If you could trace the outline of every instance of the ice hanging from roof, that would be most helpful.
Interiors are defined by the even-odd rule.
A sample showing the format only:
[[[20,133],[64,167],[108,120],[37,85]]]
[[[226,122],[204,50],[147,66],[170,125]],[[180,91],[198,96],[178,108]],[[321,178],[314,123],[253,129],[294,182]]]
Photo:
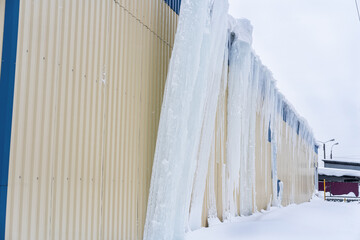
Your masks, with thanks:
[[[271,151],[271,156],[263,155],[271,161],[271,182],[263,182],[272,186],[272,199],[268,199],[274,205],[279,205],[277,167],[277,153],[283,144],[291,145],[293,155],[290,161],[296,161],[295,151],[299,151],[299,140],[314,146],[314,139],[311,131],[306,122],[300,117],[277,89],[271,73],[261,62],[252,49],[252,27],[249,21],[244,19],[236,20],[227,15],[228,7],[228,0],[183,0],[181,7],[181,11],[166,83],[154,159],[144,236],[144,240],[182,240],[187,230],[201,228],[206,180],[210,181],[208,195],[210,205],[207,214],[210,223],[218,221],[214,185],[214,162],[209,160],[214,137],[216,113],[218,102],[222,111],[227,107],[227,127],[226,164],[223,164],[222,185],[223,221],[230,221],[240,215],[248,215],[256,211],[256,177],[255,173],[256,151],[265,152]],[[263,143],[256,145],[256,130],[262,134],[269,129],[269,136],[263,136],[271,142],[271,147]],[[308,156],[310,164],[313,155],[309,150]],[[283,121],[287,123],[283,130]],[[286,142],[282,139],[286,133]],[[260,130],[256,128],[260,122]]]
[[[262,142],[260,146],[255,146],[256,122],[260,117],[260,134],[269,127],[269,140],[271,144],[271,166],[272,206],[281,204],[278,193],[277,158],[277,150],[285,143],[291,146],[293,155],[289,161],[296,161],[295,151],[299,151],[300,140],[313,147],[315,143],[312,132],[305,120],[298,115],[276,87],[275,81],[271,73],[262,63],[251,47],[252,39],[252,27],[247,19],[234,19],[229,16],[229,26],[232,37],[229,53],[228,98],[228,125],[227,154],[227,174],[229,178],[225,190],[226,201],[224,218],[230,220],[238,215],[248,215],[256,211],[255,166],[255,149],[260,147],[260,152],[267,151],[268,146]],[[311,146],[308,156],[309,164],[314,157],[314,152]],[[283,122],[287,122],[284,134],[283,130]],[[295,190],[293,185],[291,189],[293,195]],[[283,143],[285,133],[287,142]],[[239,201],[239,210],[237,207]]]
[[[255,140],[256,108],[258,77],[258,70],[254,63],[255,60],[251,53],[251,38],[252,28],[250,24],[247,20],[231,20],[232,40],[229,53],[229,68],[228,91],[228,129],[227,162],[227,173],[229,179],[226,191],[227,200],[225,214],[225,218],[228,219],[236,215],[238,211],[236,202],[240,201],[240,207],[239,211],[241,215],[251,215],[253,208],[253,202],[255,191]],[[240,199],[236,198],[240,195]]]
[[[227,19],[228,3],[224,0],[187,0],[182,2],[181,11],[166,83],[155,153],[144,235],[144,240],[162,240],[183,239],[185,230],[188,226],[189,209],[194,177],[205,184],[209,154],[211,140],[214,129],[217,100],[220,88],[227,34]],[[200,192],[204,191],[202,186],[195,184],[195,188]],[[199,210],[196,206],[193,210],[196,217]],[[195,198],[193,207],[199,203]],[[201,160],[197,161],[199,153]]]

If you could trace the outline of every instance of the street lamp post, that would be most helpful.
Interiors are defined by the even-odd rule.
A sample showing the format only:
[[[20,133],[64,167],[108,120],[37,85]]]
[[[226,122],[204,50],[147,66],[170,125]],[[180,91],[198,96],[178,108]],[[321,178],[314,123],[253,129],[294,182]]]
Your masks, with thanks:
[[[335,139],[332,139],[324,142],[320,141],[317,141],[323,144],[324,158],[325,160],[326,158],[326,151],[325,144],[329,142],[335,141]]]
[[[332,152],[333,148],[335,145],[339,145],[338,141],[337,143],[333,144],[331,148],[330,159],[334,158],[333,157]]]

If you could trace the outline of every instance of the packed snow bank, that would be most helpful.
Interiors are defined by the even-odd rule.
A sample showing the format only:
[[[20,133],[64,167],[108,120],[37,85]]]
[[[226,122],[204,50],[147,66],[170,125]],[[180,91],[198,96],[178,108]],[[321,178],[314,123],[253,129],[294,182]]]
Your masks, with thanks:
[[[335,196],[330,193],[331,192],[326,192],[325,195],[326,193],[326,197],[332,197],[342,199],[348,197],[353,198],[357,198],[356,194],[353,192],[351,192],[347,194],[343,194],[337,195]],[[322,191],[318,191],[318,196],[321,198],[323,198],[324,194],[325,193]]]
[[[253,240],[316,240],[320,239],[335,240],[343,239],[350,240],[360,240],[360,204],[356,203],[326,202],[318,198],[314,198],[310,202],[298,205],[292,205],[282,208],[273,208],[269,211],[266,211],[247,217],[236,218],[238,222],[225,223],[209,228],[205,228],[195,231],[186,234],[186,240],[236,240],[240,239]]]
[[[356,193],[351,192],[347,194],[336,195],[338,196],[336,197],[355,197],[353,198],[358,197],[354,194]],[[320,194],[319,196],[321,196]]]

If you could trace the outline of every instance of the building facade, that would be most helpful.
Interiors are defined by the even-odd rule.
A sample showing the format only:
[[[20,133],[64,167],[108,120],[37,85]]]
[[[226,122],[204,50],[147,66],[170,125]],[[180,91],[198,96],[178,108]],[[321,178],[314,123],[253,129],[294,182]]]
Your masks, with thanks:
[[[155,146],[165,82],[175,36],[181,0],[82,0],[78,1],[18,0],[0,0],[0,40],[2,52],[0,94],[0,239],[109,239],[140,240],[143,234]],[[307,156],[315,150],[298,136],[299,144],[297,148],[284,144],[278,154],[278,176],[284,183],[283,205],[308,201],[314,189],[314,162],[309,163]],[[257,210],[266,208],[273,193],[271,189],[270,145],[267,136],[268,129],[260,127],[266,125],[258,117],[256,144],[269,151],[257,152],[256,171]],[[226,160],[226,113],[218,111],[216,135],[211,158],[215,179],[218,218],[222,219],[222,191],[223,167]],[[207,209],[209,202],[205,193],[204,202],[203,226],[207,225]],[[288,128],[285,120],[282,124],[285,132]],[[283,139],[290,138],[285,133]]]
[[[6,50],[15,45],[16,64],[3,61],[1,76],[6,74],[8,85],[14,84],[14,90],[9,87],[3,89],[3,78],[1,91],[13,93],[13,104],[1,100],[1,107],[7,110],[8,119],[1,121],[1,128],[6,128],[8,148],[2,151],[1,170],[5,172],[8,162],[8,178],[2,171],[1,196],[1,239],[42,239],[141,239],[146,212],[147,194],[150,182],[152,161],[161,106],[163,90],[177,22],[178,1],[135,1],[131,0],[81,1],[26,1],[1,1],[1,10],[5,15],[3,59],[7,60]],[[17,42],[6,42],[8,32],[17,30]],[[7,17],[18,15],[18,27],[14,26],[13,21]],[[3,186],[8,187],[5,195]]]

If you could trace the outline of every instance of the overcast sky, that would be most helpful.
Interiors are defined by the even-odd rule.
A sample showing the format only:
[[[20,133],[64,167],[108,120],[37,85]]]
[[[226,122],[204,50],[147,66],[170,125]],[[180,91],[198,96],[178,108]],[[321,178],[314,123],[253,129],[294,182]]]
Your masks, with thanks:
[[[250,20],[254,28],[253,35],[253,47],[265,65],[272,71],[280,90],[294,106],[299,114],[306,118],[314,133],[317,140],[324,141],[334,138],[339,142],[339,146],[334,146],[333,151],[334,158],[342,156],[360,158],[360,22],[357,15],[355,0],[230,0],[230,14],[237,18],[246,18]],[[323,157],[323,151],[319,148],[319,154]],[[331,148],[332,142],[327,145],[327,150]]]

